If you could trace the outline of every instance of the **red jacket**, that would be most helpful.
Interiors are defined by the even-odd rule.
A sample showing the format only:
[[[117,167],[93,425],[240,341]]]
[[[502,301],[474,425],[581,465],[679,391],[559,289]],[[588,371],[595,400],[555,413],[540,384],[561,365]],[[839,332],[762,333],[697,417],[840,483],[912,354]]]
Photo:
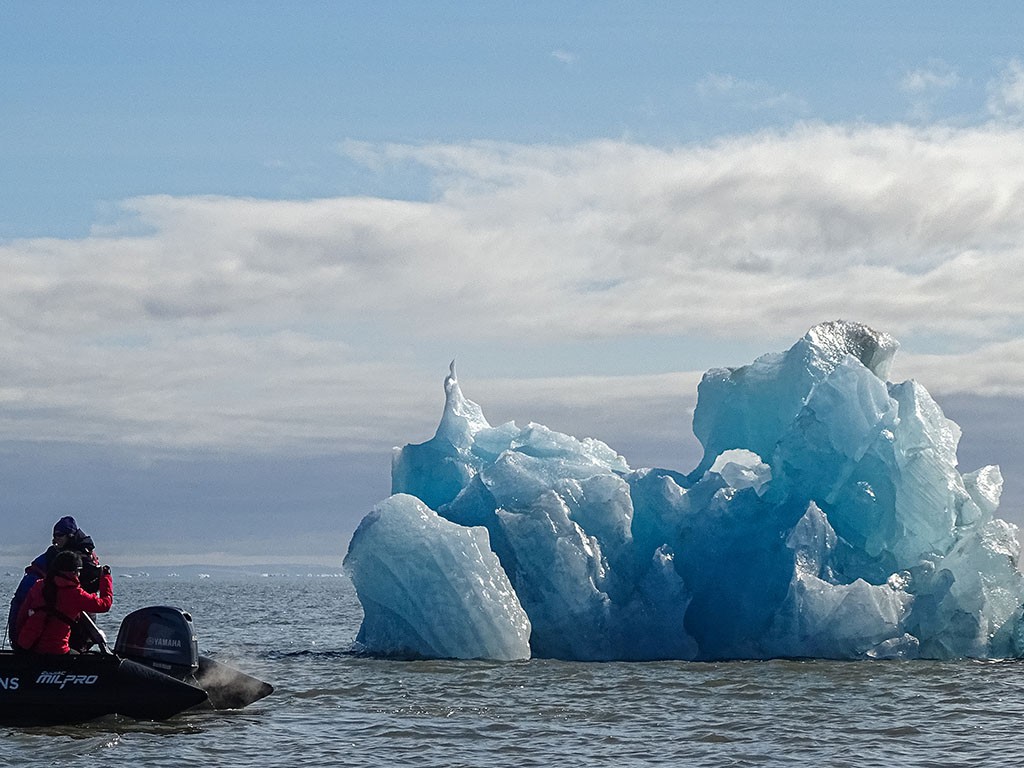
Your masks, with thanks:
[[[54,609],[73,622],[78,620],[83,612],[100,613],[109,611],[113,603],[112,580],[110,573],[100,575],[99,596],[85,591],[80,585],[77,574],[58,573],[53,577],[58,590]],[[37,642],[26,650],[44,654],[65,654],[69,652],[69,639],[72,627],[60,617],[44,612],[45,621]],[[45,607],[43,593],[44,579],[40,579],[33,585],[20,609],[16,626],[19,636],[29,617]]]

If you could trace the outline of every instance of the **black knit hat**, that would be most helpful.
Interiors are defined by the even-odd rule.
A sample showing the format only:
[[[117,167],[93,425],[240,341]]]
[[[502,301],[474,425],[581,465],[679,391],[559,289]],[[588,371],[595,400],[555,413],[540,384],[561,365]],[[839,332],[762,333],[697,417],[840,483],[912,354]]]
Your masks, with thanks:
[[[72,516],[66,516],[58,520],[53,529],[53,535],[56,536],[73,534],[79,530],[78,526],[75,520]]]

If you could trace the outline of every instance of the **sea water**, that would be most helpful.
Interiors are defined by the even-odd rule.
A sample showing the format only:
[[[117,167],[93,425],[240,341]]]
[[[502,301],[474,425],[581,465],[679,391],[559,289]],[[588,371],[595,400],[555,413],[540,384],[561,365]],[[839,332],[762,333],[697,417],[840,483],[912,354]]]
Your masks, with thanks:
[[[334,568],[278,568],[262,573],[257,569],[115,569],[115,608],[98,620],[112,642],[122,615],[153,603],[175,605],[192,612],[202,652],[273,683],[275,694],[243,710],[187,714],[162,723],[141,723],[113,717],[79,726],[36,728],[0,727],[0,766],[445,766],[833,766],[1024,766],[1024,662],[822,661],[587,663],[540,660],[503,663],[462,661],[400,661],[364,658],[348,653],[362,617],[351,583]],[[10,595],[19,575],[0,576],[0,590]]]

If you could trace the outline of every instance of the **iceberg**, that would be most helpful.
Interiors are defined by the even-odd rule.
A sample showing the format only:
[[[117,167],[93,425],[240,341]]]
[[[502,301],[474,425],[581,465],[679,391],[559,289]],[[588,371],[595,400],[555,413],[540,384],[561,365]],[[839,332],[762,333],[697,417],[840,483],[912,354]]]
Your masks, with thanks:
[[[1024,655],[1023,592],[1016,527],[996,517],[1003,480],[995,465],[962,475],[957,468],[959,429],[919,383],[887,381],[899,344],[890,336],[854,322],[834,321],[817,325],[787,351],[763,355],[747,366],[709,370],[699,385],[692,427],[705,452],[691,473],[655,468],[634,469],[608,445],[594,438],[578,439],[538,424],[490,426],[480,406],[463,396],[453,364],[445,381],[445,406],[437,432],[428,442],[394,449],[391,496],[362,520],[344,558],[365,614],[356,643],[362,651],[378,655],[447,658],[607,660],[817,658],[1009,658]]]
[[[416,497],[398,494],[382,502],[362,520],[356,534],[361,544],[345,559],[365,613],[356,641],[357,647],[372,649],[373,653],[423,658],[451,658],[513,660],[529,658],[530,622],[490,546],[484,529],[462,527],[439,517]]]

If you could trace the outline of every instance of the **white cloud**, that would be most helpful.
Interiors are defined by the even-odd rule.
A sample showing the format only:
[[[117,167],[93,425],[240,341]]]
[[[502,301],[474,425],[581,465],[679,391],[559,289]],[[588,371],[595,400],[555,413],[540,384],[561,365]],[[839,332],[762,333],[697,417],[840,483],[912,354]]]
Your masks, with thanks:
[[[1011,60],[998,77],[988,84],[988,100],[987,105],[991,114],[999,118],[1015,120],[1019,121],[1024,115],[1024,64],[1018,59]]]
[[[900,89],[910,97],[910,119],[922,121],[931,119],[932,113],[941,99],[962,83],[958,73],[946,63],[939,61],[933,61],[927,66],[906,73],[900,81]]]
[[[816,322],[841,317],[865,322],[904,339],[941,339],[944,353],[930,358],[909,346],[904,374],[947,391],[970,362],[965,388],[978,392],[1024,393],[1024,365],[1019,344],[1024,308],[1016,277],[1024,251],[1024,131],[1003,125],[961,130],[805,125],[788,132],[747,135],[704,145],[663,148],[608,141],[569,146],[526,146],[501,144],[349,146],[371,165],[415,163],[435,175],[437,199],[415,202],[355,197],[291,202],[228,198],[154,196],[127,201],[125,225],[80,240],[38,239],[0,244],[0,438],[126,442],[134,445],[359,449],[429,437],[440,411],[439,393],[447,358],[423,362],[423,349],[477,347],[498,358],[528,354],[533,344],[599,339],[614,351],[600,366],[618,377],[500,386],[484,405],[520,395],[517,419],[567,414],[565,429],[597,436],[664,430],[665,413],[692,407],[692,391],[671,378],[644,378],[639,371],[692,370],[695,364],[654,350],[657,360],[638,357],[637,340],[704,337],[772,352],[786,348]],[[475,375],[488,383],[497,376],[481,361]],[[743,364],[750,358],[734,359],[725,346],[720,363]]]
[[[575,53],[562,49],[557,49],[551,52],[552,58],[561,63],[568,66],[575,65],[578,61],[578,57]]]
[[[935,91],[947,90],[958,86],[961,80],[957,72],[942,62],[935,62],[931,66],[914,70],[905,74],[901,81],[901,88],[905,91],[912,94],[918,94]]]
[[[779,91],[767,83],[742,79],[729,74],[711,73],[697,83],[697,92],[702,98],[724,100],[735,108],[757,112],[772,110],[804,114],[809,110],[805,101],[791,94]]]
[[[1024,397],[1024,339],[1014,339],[1008,341],[986,344],[964,352],[951,354],[905,354],[898,356],[893,375],[917,379],[934,395],[971,394],[992,397],[997,396]]]

